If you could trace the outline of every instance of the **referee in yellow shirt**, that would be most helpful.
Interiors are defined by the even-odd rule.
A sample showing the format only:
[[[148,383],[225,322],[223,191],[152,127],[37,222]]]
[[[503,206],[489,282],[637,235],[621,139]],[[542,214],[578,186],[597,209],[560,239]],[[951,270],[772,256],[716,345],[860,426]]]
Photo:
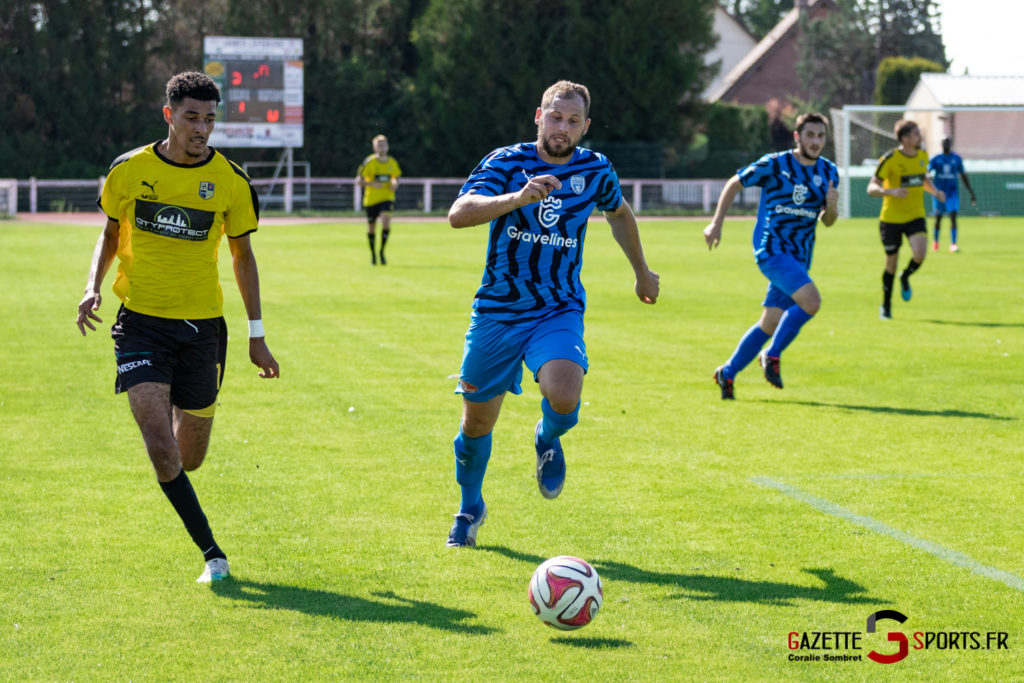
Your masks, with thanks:
[[[912,258],[900,275],[901,295],[904,301],[909,301],[913,293],[908,279],[922,264],[926,254],[927,236],[926,214],[923,195],[926,191],[945,202],[945,194],[933,185],[928,176],[928,154],[920,148],[922,136],[917,123],[907,120],[899,120],[894,127],[899,146],[883,155],[866,191],[869,195],[883,199],[880,217],[880,236],[886,255],[885,268],[883,274],[883,303],[880,310],[880,319],[891,320],[891,299],[898,259],[898,253],[905,234],[912,250]]]

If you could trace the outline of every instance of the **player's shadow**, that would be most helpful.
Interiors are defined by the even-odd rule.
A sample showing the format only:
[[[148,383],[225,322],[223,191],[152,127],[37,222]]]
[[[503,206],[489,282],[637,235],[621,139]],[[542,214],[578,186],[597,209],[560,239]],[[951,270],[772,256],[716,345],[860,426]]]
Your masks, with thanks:
[[[1002,322],[973,322],[961,321],[939,320],[932,319],[924,321],[932,324],[958,326],[974,327],[993,328],[1013,328],[1024,327],[1024,323]]]
[[[787,404],[826,408],[836,408],[844,410],[906,415],[911,416],[977,419],[982,419],[1000,421],[1013,421],[1019,418],[980,412],[965,411],[954,409],[934,410],[914,408],[904,408],[888,406],[877,406],[794,400],[764,400],[763,403],[778,404],[783,403]]]
[[[737,577],[692,573],[655,572],[619,562],[597,561],[592,563],[602,580],[655,584],[680,589],[684,592],[671,597],[700,601],[745,602],[783,606],[791,606],[794,600],[813,600],[823,602],[851,604],[882,604],[886,601],[866,595],[867,589],[854,582],[839,576],[829,568],[802,570],[818,578],[823,585],[807,586],[771,581],[754,581]],[[477,546],[482,550],[492,551],[514,559],[536,565],[548,559],[498,546]]]
[[[380,601],[320,590],[268,583],[263,583],[232,577],[211,584],[212,591],[222,597],[250,603],[257,608],[290,610],[316,616],[323,616],[350,621],[390,623],[410,623],[464,634],[483,635],[494,633],[497,629],[465,622],[476,617],[475,613],[446,607],[433,603],[401,597],[391,592],[373,593]]]

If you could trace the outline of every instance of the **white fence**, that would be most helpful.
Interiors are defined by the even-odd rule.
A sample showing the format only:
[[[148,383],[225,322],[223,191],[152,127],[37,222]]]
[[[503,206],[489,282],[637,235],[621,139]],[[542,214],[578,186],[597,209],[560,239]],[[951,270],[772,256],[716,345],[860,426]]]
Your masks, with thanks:
[[[351,177],[314,177],[297,176],[290,181],[286,178],[252,178],[263,208],[280,209],[290,203],[293,210],[306,210],[328,213],[357,212],[361,210],[361,191]],[[622,179],[621,183],[624,194],[636,213],[652,212],[659,213],[679,212],[712,214],[726,179],[669,180],[665,179]],[[48,180],[32,178],[17,181],[17,206],[19,211],[32,213],[94,210],[104,179],[100,178],[90,180]],[[396,196],[396,210],[427,213],[447,211],[466,178],[402,178]],[[744,189],[733,205],[748,209],[756,207],[759,197],[759,188]]]

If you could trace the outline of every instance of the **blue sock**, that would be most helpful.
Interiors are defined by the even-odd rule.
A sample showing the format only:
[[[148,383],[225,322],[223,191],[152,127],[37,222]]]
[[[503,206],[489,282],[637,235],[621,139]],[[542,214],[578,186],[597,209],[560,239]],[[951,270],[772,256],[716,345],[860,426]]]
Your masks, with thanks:
[[[722,376],[726,379],[732,379],[750,363],[756,356],[770,336],[761,329],[759,323],[755,323],[744,335],[732,355],[722,368]]]
[[[952,227],[951,230],[951,244],[957,244],[957,233],[958,231],[956,227]]]
[[[578,423],[579,403],[571,413],[565,414],[557,413],[551,406],[547,398],[543,398],[541,403],[543,418],[540,434],[540,440],[547,444],[551,444],[562,435],[569,431],[569,430]]]
[[[460,431],[454,442],[456,480],[461,488],[461,501],[460,512],[478,513],[481,500],[482,484],[491,452],[492,437],[490,433],[480,437],[472,438],[466,436]]]
[[[792,341],[797,335],[804,324],[813,317],[795,304],[785,311],[774,334],[766,355],[772,357],[779,357],[781,353]]]

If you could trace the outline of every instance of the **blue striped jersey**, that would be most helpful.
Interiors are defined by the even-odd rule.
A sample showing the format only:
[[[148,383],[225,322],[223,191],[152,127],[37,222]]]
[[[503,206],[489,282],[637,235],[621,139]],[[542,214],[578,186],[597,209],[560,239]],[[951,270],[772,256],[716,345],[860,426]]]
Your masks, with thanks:
[[[812,166],[805,166],[798,161],[794,150],[767,154],[737,172],[744,187],[760,186],[762,191],[752,240],[755,258],[758,262],[781,253],[790,254],[802,262],[805,268],[810,268],[815,238],[816,224],[820,211],[824,207],[829,184],[834,183],[838,187],[838,173],[836,164],[820,156]]]
[[[930,159],[928,169],[934,173],[933,182],[936,188],[943,191],[947,195],[958,194],[958,174],[964,173],[962,158],[954,153],[936,155]]]
[[[469,193],[492,196],[518,192],[532,176],[549,174],[558,178],[562,185],[541,202],[528,205],[491,220],[485,270],[474,300],[474,312],[508,324],[522,324],[541,319],[556,312],[585,309],[586,297],[580,278],[583,247],[588,219],[596,208],[602,211],[615,211],[622,202],[621,188],[612,164],[602,154],[581,148],[576,149],[570,162],[560,165],[551,165],[538,158],[536,143],[522,143],[494,150],[483,159],[460,190],[459,196]]]

